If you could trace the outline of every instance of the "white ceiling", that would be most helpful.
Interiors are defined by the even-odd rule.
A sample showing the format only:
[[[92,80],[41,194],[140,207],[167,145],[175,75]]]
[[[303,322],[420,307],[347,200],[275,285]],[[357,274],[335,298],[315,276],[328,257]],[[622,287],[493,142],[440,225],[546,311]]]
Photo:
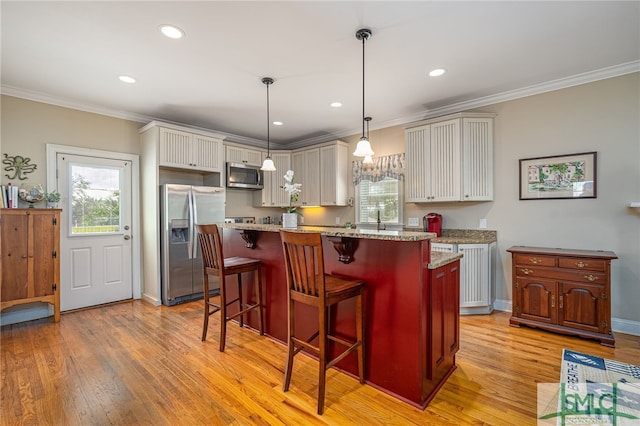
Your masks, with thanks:
[[[266,88],[260,77],[271,76],[277,81],[270,87],[271,119],[283,121],[285,126],[270,126],[272,146],[282,148],[302,146],[358,133],[362,122],[362,43],[354,35],[359,28],[370,28],[374,34],[366,43],[366,114],[372,116],[371,129],[395,125],[556,88],[640,70],[640,1],[507,2],[345,1],[225,2],[15,2],[1,1],[1,75],[2,93],[145,122],[155,118],[230,134],[228,139],[261,145],[266,138]],[[159,25],[169,23],[182,28],[187,35],[178,41],[166,38],[159,31]],[[443,66],[448,72],[440,78],[427,77],[429,70]],[[119,82],[118,75],[129,74],[138,80],[134,85]],[[343,108],[330,108],[332,101],[342,101]]]

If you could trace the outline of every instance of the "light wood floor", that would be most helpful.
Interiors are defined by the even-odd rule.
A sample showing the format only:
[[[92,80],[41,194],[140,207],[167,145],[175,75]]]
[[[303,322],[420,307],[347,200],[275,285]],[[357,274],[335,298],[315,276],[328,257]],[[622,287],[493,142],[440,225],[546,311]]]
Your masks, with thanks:
[[[536,382],[558,382],[561,351],[565,348],[634,364],[640,360],[640,337],[616,333],[617,349],[607,348],[596,342],[525,328],[513,328],[508,325],[509,314],[501,312],[485,316],[467,316],[461,318],[461,348],[457,358],[458,368],[424,412],[333,369],[328,373],[325,415],[316,415],[317,362],[305,356],[297,356],[290,391],[283,394],[281,387],[285,358],[285,345],[230,323],[226,351],[218,352],[218,316],[214,314],[207,342],[200,342],[202,314],[200,301],[172,307],[155,307],[139,300],[64,314],[57,324],[48,319],[1,327],[2,379],[0,416],[2,425],[200,425],[303,425],[314,424],[345,425],[404,425],[459,424],[535,425],[536,416]]]

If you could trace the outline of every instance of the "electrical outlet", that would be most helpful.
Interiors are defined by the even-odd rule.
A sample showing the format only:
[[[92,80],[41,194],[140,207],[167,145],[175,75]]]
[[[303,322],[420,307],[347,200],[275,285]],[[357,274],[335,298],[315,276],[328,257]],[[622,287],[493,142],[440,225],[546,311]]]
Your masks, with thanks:
[[[335,223],[336,225],[340,225],[341,222],[341,218],[339,217],[335,217]]]
[[[486,229],[487,227],[487,219],[485,218],[481,218],[479,224],[479,228],[482,229]]]
[[[408,217],[408,226],[411,227],[419,227],[419,218],[414,218],[410,217],[409,219]]]

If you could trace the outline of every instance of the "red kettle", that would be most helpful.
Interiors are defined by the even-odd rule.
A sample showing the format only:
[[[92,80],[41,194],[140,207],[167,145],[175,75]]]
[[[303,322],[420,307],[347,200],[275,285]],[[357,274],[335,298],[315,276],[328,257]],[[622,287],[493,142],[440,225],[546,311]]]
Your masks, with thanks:
[[[437,213],[429,213],[423,217],[423,232],[429,232],[436,233],[439,238],[442,233],[442,215]]]

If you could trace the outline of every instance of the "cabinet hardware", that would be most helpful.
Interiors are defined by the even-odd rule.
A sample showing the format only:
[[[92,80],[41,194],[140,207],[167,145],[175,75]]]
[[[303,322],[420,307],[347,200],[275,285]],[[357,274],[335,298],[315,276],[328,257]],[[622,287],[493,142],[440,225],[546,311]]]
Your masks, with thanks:
[[[560,296],[559,299],[559,308],[562,309],[563,307],[563,296]]]
[[[607,299],[607,293],[603,291],[601,297],[605,302]]]
[[[597,279],[598,281],[598,277],[590,274],[591,275],[585,275],[584,278],[592,282],[596,281]]]
[[[57,225],[57,220],[56,218],[52,218],[52,225],[55,226]]]
[[[528,275],[533,272],[535,271],[525,268],[523,270],[522,268],[522,273],[526,275]]]
[[[579,268],[583,268],[589,265],[581,261],[578,262],[576,262],[576,266]]]
[[[608,325],[607,321],[605,320],[603,320],[601,324],[601,327],[604,329],[606,329]]]
[[[551,298],[551,307],[554,308],[555,308],[555,295],[552,295]]]
[[[57,258],[57,251],[53,251],[52,254],[52,258],[55,259]]]
[[[535,264],[537,264],[541,262],[541,260],[537,258],[531,258],[529,259],[530,263]]]
[[[57,289],[57,285],[58,284],[54,283],[52,285],[52,291],[54,291],[54,293]]]

